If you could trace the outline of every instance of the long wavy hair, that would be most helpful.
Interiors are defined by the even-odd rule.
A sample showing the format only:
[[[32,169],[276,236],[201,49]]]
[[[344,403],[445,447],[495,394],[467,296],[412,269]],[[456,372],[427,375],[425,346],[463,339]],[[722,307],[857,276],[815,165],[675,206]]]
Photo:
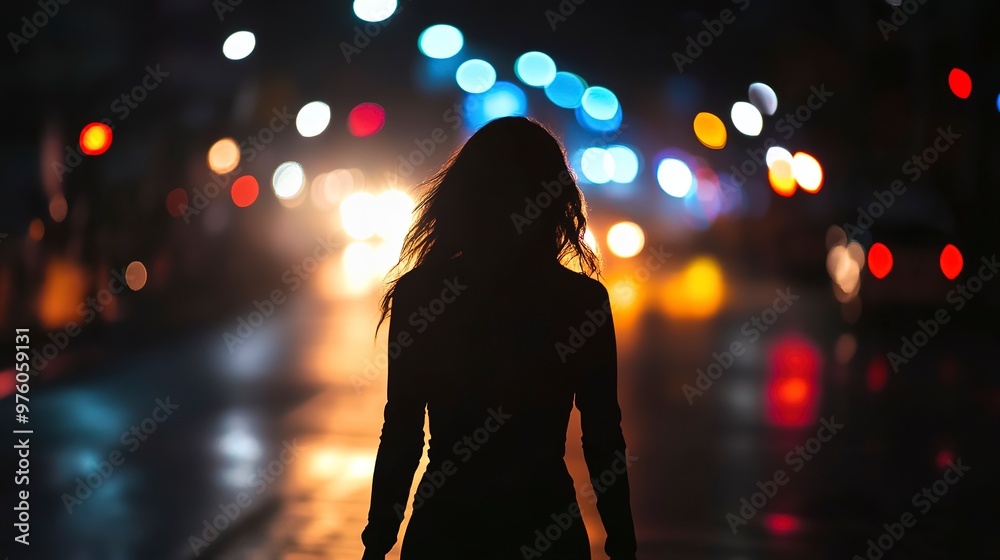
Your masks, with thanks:
[[[425,189],[414,209],[416,216],[405,238],[397,264],[388,272],[385,292],[380,303],[381,314],[375,333],[390,314],[396,284],[404,273],[417,267],[441,264],[459,255],[473,255],[502,264],[533,262],[559,262],[589,276],[599,274],[600,260],[583,239],[587,223],[587,209],[584,197],[568,164],[564,148],[552,132],[535,120],[523,117],[506,117],[489,122],[469,138],[434,175],[415,187]]]

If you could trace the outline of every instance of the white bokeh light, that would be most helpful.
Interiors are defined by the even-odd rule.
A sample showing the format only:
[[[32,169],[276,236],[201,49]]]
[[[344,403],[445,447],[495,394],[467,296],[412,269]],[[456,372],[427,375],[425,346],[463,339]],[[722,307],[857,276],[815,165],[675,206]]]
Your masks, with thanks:
[[[683,162],[677,159],[671,158],[663,159],[658,165],[656,174],[658,183],[663,191],[669,195],[678,198],[683,198],[689,193],[694,183],[694,177],[689,167]]]
[[[348,236],[359,241],[375,236],[378,210],[378,202],[374,195],[365,191],[358,191],[350,194],[344,198],[340,205],[340,214],[343,227]]]
[[[393,15],[397,8],[397,0],[355,0],[353,4],[353,9],[356,16],[361,20],[374,23],[384,21]]]
[[[330,108],[326,103],[319,101],[313,101],[303,106],[298,113],[296,117],[296,130],[304,137],[314,137],[320,134],[328,127],[331,117],[331,112]]]
[[[736,129],[745,135],[750,136],[758,136],[762,130],[763,126],[763,119],[761,113],[753,104],[745,102],[738,102],[733,105],[731,112],[731,119]]]
[[[276,169],[272,178],[272,186],[275,194],[278,198],[285,199],[293,199],[303,192],[305,181],[305,175],[304,170],[300,164],[293,161],[281,163]]]
[[[222,48],[224,56],[231,60],[240,60],[245,58],[251,54],[255,47],[255,37],[253,33],[248,31],[239,31],[230,35],[225,41]]]

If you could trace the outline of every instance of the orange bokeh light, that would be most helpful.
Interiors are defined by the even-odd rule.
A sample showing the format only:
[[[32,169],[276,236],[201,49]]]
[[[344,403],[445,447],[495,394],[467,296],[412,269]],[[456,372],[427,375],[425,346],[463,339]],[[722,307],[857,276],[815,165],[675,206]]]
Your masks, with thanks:
[[[112,142],[112,131],[110,127],[102,123],[94,122],[85,126],[82,131],[79,140],[81,150],[84,154],[94,156],[102,154],[108,150]]]
[[[786,197],[790,197],[794,194],[797,184],[792,172],[792,166],[788,161],[782,160],[776,160],[768,170],[768,176],[772,189],[781,196]]]
[[[257,181],[252,175],[246,175],[238,178],[233,184],[231,191],[232,200],[239,208],[247,207],[253,204],[257,198],[259,193],[259,186]]]

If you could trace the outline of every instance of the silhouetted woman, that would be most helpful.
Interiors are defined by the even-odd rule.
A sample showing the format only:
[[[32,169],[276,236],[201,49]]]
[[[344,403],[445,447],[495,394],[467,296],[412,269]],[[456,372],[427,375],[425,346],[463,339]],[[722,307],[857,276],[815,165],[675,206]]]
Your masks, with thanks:
[[[558,140],[536,121],[512,116],[487,123],[430,179],[403,247],[398,267],[411,269],[390,285],[382,302],[382,322],[390,313],[388,395],[374,476],[368,524],[362,535],[365,560],[382,559],[395,543],[423,447],[425,406],[430,428],[429,464],[413,497],[413,512],[403,540],[401,560],[591,559],[589,539],[563,457],[569,416],[574,402],[581,414],[583,448],[591,479],[581,492],[595,501],[608,535],[605,550],[612,560],[635,559],[636,548],[617,389],[616,343],[607,290],[590,276],[597,272],[598,258],[582,241],[586,223],[585,204]]]

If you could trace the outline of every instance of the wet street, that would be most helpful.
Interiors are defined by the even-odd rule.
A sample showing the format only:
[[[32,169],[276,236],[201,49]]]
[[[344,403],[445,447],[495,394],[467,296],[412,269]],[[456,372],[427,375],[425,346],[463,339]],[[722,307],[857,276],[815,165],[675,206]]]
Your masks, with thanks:
[[[109,334],[107,339],[129,350],[111,355],[100,348],[71,347],[66,361],[84,364],[58,382],[37,387],[35,416],[43,426],[33,440],[39,477],[32,479],[38,518],[32,536],[36,557],[75,560],[275,559],[360,558],[385,391],[385,332],[374,342],[375,297],[342,297],[313,283],[237,343],[223,336],[230,325],[207,328],[175,338],[149,338],[125,331]],[[727,342],[712,340],[708,330],[670,323],[657,314],[634,314],[623,307],[618,315],[620,380],[625,433],[633,461],[630,472],[640,558],[850,558],[883,532],[880,526],[912,508],[906,496],[933,482],[950,459],[927,448],[934,440],[884,417],[849,391],[850,368],[827,365],[821,420],[792,431],[762,425],[761,351],[755,348],[689,404],[682,390]],[[981,511],[973,496],[995,484],[973,474],[921,520],[922,534],[902,541],[908,557],[923,557],[923,550],[962,534],[975,550],[978,527],[939,526],[944,516]],[[580,447],[578,415],[574,410],[569,432],[566,459],[574,478],[595,558],[603,558],[604,534],[596,510],[582,492],[588,476]],[[971,432],[949,440],[948,454],[977,438]],[[878,447],[882,438],[899,441],[900,447]]]

